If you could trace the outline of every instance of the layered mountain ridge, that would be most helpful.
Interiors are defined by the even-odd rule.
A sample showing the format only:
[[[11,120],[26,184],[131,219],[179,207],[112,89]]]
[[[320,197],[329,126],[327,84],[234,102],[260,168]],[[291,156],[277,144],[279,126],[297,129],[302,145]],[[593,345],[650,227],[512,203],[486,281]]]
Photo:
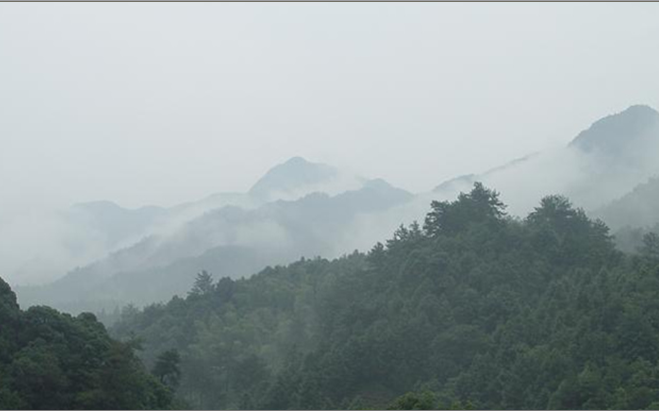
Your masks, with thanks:
[[[353,219],[362,214],[374,213],[403,204],[413,198],[412,194],[392,186],[382,179],[364,180],[361,188],[334,195],[318,192],[313,192],[295,200],[275,200],[250,209],[231,205],[209,210],[178,226],[173,231],[146,236],[133,245],[113,252],[108,257],[72,271],[62,278],[44,286],[16,288],[23,304],[47,304],[68,311],[110,309],[130,303],[143,304],[161,300],[186,291],[196,272],[203,269],[234,278],[250,275],[268,265],[285,263],[305,255],[335,256],[352,251],[342,240],[348,236]],[[317,183],[319,179],[301,179],[294,177],[301,185],[288,183],[280,179],[278,184],[259,185],[261,193],[286,187],[293,188]],[[297,158],[283,166],[292,165],[294,169],[315,167],[313,163]],[[320,170],[330,169],[321,164]]]
[[[329,165],[310,162],[300,157],[294,157],[272,168],[245,193],[216,193],[201,200],[168,208],[148,207],[129,211],[106,201],[77,205],[74,209],[84,211],[87,223],[102,232],[116,248],[104,258],[78,268],[53,283],[39,287],[18,287],[17,291],[24,304],[48,304],[72,311],[108,309],[128,303],[142,304],[162,300],[187,291],[196,271],[206,269],[220,276],[236,278],[249,275],[268,265],[283,264],[301,257],[321,256],[329,258],[370,246],[403,222],[421,221],[430,201],[454,198],[460,191],[468,191],[475,181],[480,181],[501,193],[511,215],[525,215],[547,194],[567,195],[574,203],[616,227],[620,226],[615,209],[644,210],[645,219],[630,220],[631,224],[650,224],[654,219],[651,195],[628,194],[630,204],[622,208],[623,198],[640,184],[657,175],[659,167],[651,158],[659,149],[659,113],[647,106],[637,105],[594,122],[562,149],[531,154],[479,174],[464,175],[444,182],[430,192],[413,194],[391,186],[385,180],[348,175]],[[654,190],[655,184],[648,188],[638,188],[644,193]]]

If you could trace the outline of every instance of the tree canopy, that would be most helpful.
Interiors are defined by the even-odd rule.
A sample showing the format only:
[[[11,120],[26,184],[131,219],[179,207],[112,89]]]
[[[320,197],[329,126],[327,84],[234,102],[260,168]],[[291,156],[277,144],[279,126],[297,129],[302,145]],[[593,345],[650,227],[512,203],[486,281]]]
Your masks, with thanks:
[[[7,284],[0,278],[0,409],[166,409],[174,406],[172,392],[146,371],[130,344],[111,339],[102,324],[98,322],[93,314],[84,313],[74,317],[44,306],[31,307],[26,311],[21,311],[16,301],[16,296]]]
[[[320,258],[304,259],[285,266],[269,267],[245,280],[220,279],[205,294],[173,299],[165,304],[156,304],[124,317],[112,330],[118,338],[137,334],[144,342],[143,360],[152,365],[163,351],[178,349],[182,374],[177,394],[195,408],[334,409],[338,408],[583,409],[601,408],[640,409],[656,407],[659,401],[659,264],[651,252],[628,256],[616,250],[608,228],[559,196],[547,196],[526,219],[509,218],[496,192],[476,183],[472,191],[451,202],[433,202],[423,225],[400,226],[389,240],[376,244],[367,254],[356,252],[331,261]]]

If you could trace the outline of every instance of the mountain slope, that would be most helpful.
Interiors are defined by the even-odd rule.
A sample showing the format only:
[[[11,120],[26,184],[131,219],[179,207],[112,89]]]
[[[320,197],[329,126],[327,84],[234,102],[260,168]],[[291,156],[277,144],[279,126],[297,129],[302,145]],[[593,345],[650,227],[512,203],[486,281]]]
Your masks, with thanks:
[[[129,209],[123,208],[110,201],[98,201],[73,205],[66,216],[74,223],[104,235],[110,249],[124,241],[143,235],[145,231],[165,217],[167,210],[161,207],[149,206],[136,209]]]
[[[151,362],[158,351],[175,346],[181,351],[184,376],[179,394],[198,408],[332,409],[365,408],[384,409],[394,398],[416,389],[429,394],[433,407],[487,409],[646,409],[659,405],[657,382],[659,354],[659,260],[651,257],[627,257],[616,251],[605,227],[589,218],[562,197],[546,197],[525,220],[506,219],[496,195],[480,186],[458,199],[433,205],[426,227],[402,227],[383,245],[378,243],[368,254],[356,253],[334,260],[304,259],[284,267],[268,268],[248,279],[235,281],[225,278],[184,299],[177,298],[139,311],[127,311],[112,332],[121,337],[134,333],[145,340],[144,361]]]
[[[365,183],[363,188],[333,196],[316,192],[296,201],[276,201],[252,210],[246,210],[236,207],[226,207],[206,213],[190,221],[174,232],[164,236],[151,236],[132,246],[114,253],[107,258],[85,267],[73,271],[54,283],[38,287],[18,287],[17,291],[23,305],[47,304],[69,311],[111,309],[130,303],[141,304],[168,299],[174,294],[184,294],[197,271],[205,269],[219,275],[237,278],[250,275],[267,265],[282,264],[304,256],[322,255],[331,257],[352,251],[343,239],[350,236],[353,221],[363,214],[376,213],[406,203],[414,197],[409,193],[391,186],[382,180],[373,180]]]
[[[293,157],[287,161],[272,168],[262,177],[255,183],[249,191],[249,195],[264,201],[271,201],[279,199],[289,199],[315,191],[324,191],[319,187],[326,185],[339,178],[340,174],[338,169],[325,164],[315,163],[311,163],[300,157]]]
[[[341,172],[335,168],[324,164],[310,162],[300,157],[296,157],[272,168],[246,193],[215,193],[200,200],[187,202],[168,208],[150,206],[133,209],[124,208],[110,201],[99,201],[76,204],[66,210],[41,216],[26,216],[20,221],[15,221],[9,231],[18,233],[12,241],[21,251],[21,255],[13,256],[6,269],[11,279],[24,283],[35,283],[39,278],[49,280],[60,277],[76,266],[87,265],[109,254],[138,243],[145,237],[166,235],[178,229],[187,222],[211,210],[229,206],[254,209],[268,202],[284,199],[295,200],[317,191],[335,194],[351,189],[359,189],[364,183],[364,179]],[[34,233],[25,233],[25,225],[34,226]],[[39,236],[40,242],[34,241],[35,236]]]
[[[618,229],[626,226],[638,228],[642,227],[653,226],[659,222],[659,177],[655,177],[643,184],[638,185],[626,195],[595,211],[594,214],[602,219],[614,229]]]
[[[508,203],[513,214],[521,215],[528,213],[545,193],[555,193],[569,196],[577,205],[589,210],[597,209],[627,193],[630,189],[659,173],[659,165],[656,161],[656,154],[659,150],[659,113],[647,106],[637,105],[599,120],[575,137],[567,147],[533,154],[480,174],[466,176],[441,184],[432,192],[439,198],[452,198],[475,181],[480,181],[504,193],[503,199]]]
[[[649,106],[641,105],[634,105],[622,112],[605,117],[597,121],[588,129],[583,131],[568,145],[585,153],[599,154],[617,162],[630,162],[635,160],[645,147],[656,144],[655,137],[651,132],[659,128],[659,113]]]

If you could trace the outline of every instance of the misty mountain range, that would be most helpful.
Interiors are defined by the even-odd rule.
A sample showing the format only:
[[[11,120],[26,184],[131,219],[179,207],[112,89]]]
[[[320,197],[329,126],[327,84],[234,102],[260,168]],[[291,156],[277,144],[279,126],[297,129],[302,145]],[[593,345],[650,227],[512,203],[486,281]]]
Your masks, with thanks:
[[[461,191],[468,191],[476,180],[501,192],[510,214],[521,215],[529,211],[545,195],[554,193],[567,195],[576,204],[616,229],[628,226],[650,226],[659,222],[659,180],[653,178],[659,174],[659,165],[651,160],[659,148],[659,113],[647,106],[633,106],[620,113],[604,117],[576,136],[568,146],[527,156],[482,173],[462,176],[443,182],[430,192],[414,194],[392,186],[383,180],[348,175],[329,165],[312,163],[297,156],[272,168],[246,193],[218,193],[201,200],[169,208],[151,207],[129,210],[110,202],[80,203],[63,213],[65,222],[79,231],[92,232],[105,255],[70,271],[50,284],[15,288],[22,305],[45,304],[70,312],[108,310],[131,303],[139,305],[168,299],[189,289],[197,272],[205,268],[219,278],[248,276],[268,265],[284,264],[302,257],[322,256],[329,258],[368,248],[389,234],[400,224],[422,219],[430,201],[454,198]],[[70,246],[70,253],[85,254],[85,241]]]
[[[652,158],[659,148],[659,113],[647,106],[635,105],[622,112],[602,118],[574,138],[568,146],[557,150],[535,153],[483,173],[464,176],[442,184],[435,188],[434,193],[450,199],[459,192],[467,190],[476,181],[480,181],[502,192],[515,214],[521,215],[529,211],[541,197],[549,193],[558,193],[566,195],[577,205],[587,210],[592,210],[602,207],[626,194],[639,184],[645,183],[659,172],[659,165]]]
[[[131,245],[110,253],[107,257],[86,266],[75,269],[62,278],[46,286],[16,287],[23,305],[47,303],[63,310],[72,311],[112,308],[131,302],[139,304],[161,300],[188,289],[195,273],[202,269],[230,277],[246,276],[270,264],[282,264],[305,255],[337,255],[354,250],[343,246],[349,235],[350,221],[360,213],[373,213],[407,202],[414,196],[379,179],[371,180],[345,176],[333,167],[314,163],[295,157],[273,168],[245,194],[215,195],[199,202],[167,209],[148,208],[157,212],[146,215],[134,231],[124,230],[124,238],[134,235],[157,221],[162,225],[154,228],[155,234],[148,235]],[[106,229],[111,234],[117,232],[115,219],[122,209],[126,220],[135,218],[141,210],[124,210],[115,205],[93,203],[76,206],[84,209],[97,228],[107,224]],[[360,187],[331,196],[319,189],[332,193],[336,185]],[[113,210],[113,219],[104,216],[105,208]],[[201,214],[189,220],[183,218],[196,211]],[[295,200],[284,200],[297,196],[304,196]]]

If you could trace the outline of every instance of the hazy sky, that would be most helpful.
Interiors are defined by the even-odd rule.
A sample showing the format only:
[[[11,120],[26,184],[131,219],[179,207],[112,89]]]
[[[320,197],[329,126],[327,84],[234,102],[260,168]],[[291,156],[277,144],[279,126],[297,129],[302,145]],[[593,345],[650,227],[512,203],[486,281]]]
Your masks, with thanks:
[[[331,164],[371,177],[381,177],[411,191],[424,191],[455,175],[479,172],[528,153],[564,144],[596,119],[640,102],[659,108],[659,4],[635,3],[473,3],[469,4],[425,3],[189,3],[0,3],[0,207],[6,213],[24,207],[109,199],[129,208],[146,204],[171,205],[221,191],[244,191],[271,166],[296,155]]]

